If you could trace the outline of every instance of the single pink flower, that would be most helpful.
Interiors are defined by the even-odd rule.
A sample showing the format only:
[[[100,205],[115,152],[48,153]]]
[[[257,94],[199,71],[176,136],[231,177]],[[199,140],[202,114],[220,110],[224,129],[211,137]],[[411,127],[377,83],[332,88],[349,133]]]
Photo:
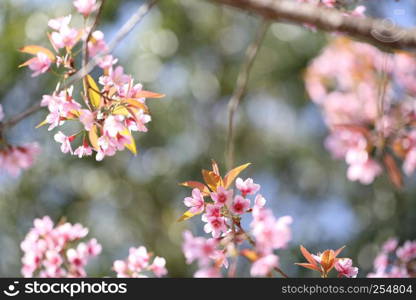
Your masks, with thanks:
[[[234,214],[236,214],[240,215],[245,213],[250,207],[250,200],[243,197],[239,195],[237,195],[234,199],[232,203],[229,207],[231,212]]]
[[[260,188],[260,185],[253,182],[253,179],[249,178],[244,181],[240,178],[237,178],[236,181],[236,185],[237,189],[239,189],[243,195],[243,196],[255,194]]]
[[[33,71],[32,77],[35,77],[48,71],[52,63],[52,60],[46,54],[42,52],[38,52],[36,56],[30,60],[29,68]]]
[[[150,265],[150,269],[157,277],[161,277],[166,275],[167,273],[166,265],[166,261],[164,258],[156,256],[153,261],[154,262]]]
[[[84,15],[85,18],[98,8],[97,7],[96,0],[75,0],[73,3],[76,8],[78,11],[80,13]]]
[[[233,191],[234,190],[227,190],[223,187],[218,187],[217,191],[215,192],[211,192],[211,194],[210,194],[212,199],[216,205],[223,206],[231,201],[232,201]]]
[[[73,153],[71,145],[71,143],[75,137],[73,136],[69,136],[71,137],[65,136],[60,130],[54,137],[55,141],[62,144],[61,146],[61,150],[63,153],[67,153],[70,152],[71,154]]]
[[[201,213],[204,211],[205,203],[203,196],[200,190],[196,188],[192,190],[192,197],[186,197],[184,200],[184,204],[188,207],[190,207],[190,211],[192,214],[196,214]]]
[[[338,259],[335,263],[335,269],[338,271],[339,275],[337,276],[342,277],[354,278],[357,276],[358,272],[358,268],[352,266],[352,260],[348,258],[341,258],[343,259]]]

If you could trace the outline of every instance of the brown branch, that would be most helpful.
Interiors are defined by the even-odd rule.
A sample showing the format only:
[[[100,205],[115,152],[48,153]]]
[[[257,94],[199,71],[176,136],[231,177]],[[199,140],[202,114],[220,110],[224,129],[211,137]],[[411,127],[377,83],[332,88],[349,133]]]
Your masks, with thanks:
[[[300,24],[312,24],[317,28],[325,31],[338,32],[342,32],[348,35],[368,42],[376,46],[387,49],[416,49],[416,28],[404,28],[393,24],[387,20],[376,19],[368,17],[357,17],[347,16],[340,11],[335,9],[331,9],[306,3],[299,3],[293,0],[210,0],[217,3],[229,5],[243,10],[249,12],[258,14],[265,18],[276,21],[285,21]]]
[[[240,71],[238,75],[236,86],[233,94],[228,104],[228,129],[227,138],[226,159],[226,163],[227,169],[231,170],[234,164],[234,147],[235,149],[234,140],[234,116],[240,102],[245,93],[248,82],[250,72],[257,54],[260,46],[269,27],[269,21],[263,21],[263,22],[258,30],[255,38],[251,44],[247,48],[244,61]]]

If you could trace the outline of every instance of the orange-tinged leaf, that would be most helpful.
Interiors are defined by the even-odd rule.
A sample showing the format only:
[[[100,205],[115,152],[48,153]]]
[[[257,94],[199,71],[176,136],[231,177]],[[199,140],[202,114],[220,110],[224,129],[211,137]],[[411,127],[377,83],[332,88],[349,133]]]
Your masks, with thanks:
[[[259,258],[257,253],[254,251],[250,249],[244,249],[242,250],[241,251],[241,255],[245,256],[246,258],[252,262],[256,261]]]
[[[210,193],[210,192],[207,186],[200,182],[194,181],[187,181],[179,184],[182,186],[188,187],[191,188],[198,188],[204,196],[208,196]]]
[[[201,213],[202,212],[198,213],[193,213],[189,210],[187,211],[176,221],[180,222],[185,221]]]
[[[135,97],[136,98],[162,98],[166,95],[144,90],[143,90],[138,92],[134,95]]]
[[[334,252],[336,258],[342,251],[343,251],[346,246],[342,246],[342,247],[338,249]]]
[[[219,186],[222,186],[222,181],[221,177],[216,174],[212,171],[204,170],[202,170],[202,175],[204,179],[205,182],[212,191],[216,191]]]
[[[86,82],[84,79],[84,85],[87,84],[88,97],[91,104],[94,108],[98,108],[100,106],[101,100],[101,95],[100,95],[98,86],[94,80],[90,75],[86,75]]]
[[[333,250],[327,250],[323,252],[321,256],[321,261],[320,263],[323,268],[326,272],[330,271],[332,268],[335,262],[335,254]]]
[[[212,159],[211,162],[212,166],[212,170],[216,175],[220,176],[219,168],[217,163],[216,161]]]
[[[93,126],[89,132],[89,140],[91,145],[94,149],[98,151],[100,148],[98,144],[98,140],[97,127],[98,126],[94,125]]]
[[[40,52],[41,52],[45,54],[53,61],[55,61],[55,55],[48,49],[40,46],[34,45],[27,45],[20,49],[20,52],[36,55]]]
[[[316,260],[315,260],[307,249],[302,245],[301,244],[300,249],[302,254],[309,263],[315,265],[317,264]]]
[[[316,265],[315,265],[307,263],[295,263],[296,265],[307,268],[313,270],[320,272],[319,266],[318,268]]]
[[[388,174],[390,179],[396,188],[400,188],[399,189],[403,187],[403,179],[402,174],[397,165],[393,157],[389,154],[385,154],[384,159],[383,158],[384,162]]]
[[[226,176],[224,178],[224,188],[227,189],[233,182],[237,176],[251,164],[252,163],[247,163],[245,164],[235,168],[228,172]]]
[[[125,144],[125,147],[131,152],[135,155],[137,154],[137,149],[135,141],[131,133],[128,129],[126,129],[122,131],[121,130],[120,134],[129,138],[130,139],[130,143],[129,144]]]
[[[136,108],[141,109],[146,113],[148,113],[148,107],[143,103],[134,99],[125,99],[127,100],[123,100],[122,103],[126,103]]]

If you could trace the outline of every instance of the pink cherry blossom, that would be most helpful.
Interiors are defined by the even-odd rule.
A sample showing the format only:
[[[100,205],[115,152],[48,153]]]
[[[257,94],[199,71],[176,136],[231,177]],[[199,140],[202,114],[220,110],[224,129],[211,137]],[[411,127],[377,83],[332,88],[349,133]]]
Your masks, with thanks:
[[[70,152],[71,154],[73,153],[71,145],[71,141],[72,141],[74,137],[69,137],[65,135],[60,131],[54,136],[55,141],[62,144],[61,146],[61,150],[63,153],[67,153]]]
[[[48,22],[48,26],[57,31],[59,31],[62,27],[66,27],[70,24],[72,17],[73,16],[69,15],[67,16],[58,18],[49,20]]]
[[[92,154],[92,148],[88,145],[84,144],[75,149],[74,154],[80,158],[84,157],[85,156],[91,156]]]
[[[40,146],[36,143],[33,143],[20,146],[7,146],[0,150],[0,169],[4,169],[6,172],[15,177],[19,175],[21,171],[27,169],[33,165],[35,158],[40,152]]]
[[[51,43],[52,41],[54,47],[59,49],[64,47],[71,48],[76,44],[78,40],[79,34],[78,30],[71,28],[68,26],[61,26],[59,30],[60,31],[55,31],[51,33]]]
[[[136,248],[133,247],[129,249],[129,254],[126,260],[118,260],[114,261],[113,266],[113,270],[117,273],[117,277],[124,278],[130,277],[131,278],[137,278],[148,277],[142,273],[144,272],[153,272],[157,277],[161,277],[167,274],[166,266],[166,261],[164,258],[156,256],[151,264],[149,263],[151,258],[151,254],[149,254],[144,246],[141,246]]]
[[[236,185],[237,189],[239,189],[243,195],[243,196],[247,195],[251,195],[256,193],[260,188],[260,186],[259,184],[255,184],[251,178],[249,178],[244,181],[240,178],[237,178],[236,181]]]
[[[48,71],[52,63],[52,60],[46,54],[42,52],[38,52],[36,56],[30,60],[29,68],[33,71],[32,77],[34,77],[44,73]]]
[[[80,115],[79,119],[80,121],[84,126],[85,130],[90,131],[92,128],[95,122],[95,114],[91,112],[92,111],[85,109],[83,109],[79,111]]]
[[[88,234],[88,229],[79,224],[73,225],[69,223],[59,224],[55,226],[50,218],[46,216],[41,219],[34,219],[34,227],[30,230],[21,244],[21,248],[24,252],[22,259],[22,273],[24,277],[33,277],[37,271],[40,277],[86,277],[85,268],[89,259],[101,253],[101,245],[94,239],[87,243],[77,243]],[[70,243],[72,248],[68,247]]]
[[[192,197],[186,197],[184,200],[184,204],[188,207],[190,207],[190,211],[192,214],[196,214],[201,213],[204,211],[205,203],[203,196],[200,190],[196,188],[192,190]]]
[[[149,268],[157,277],[161,277],[166,275],[167,274],[167,270],[165,266],[166,265],[166,261],[164,258],[156,256],[153,261]]]
[[[412,260],[416,259],[416,241],[406,241],[403,245],[396,250],[396,254],[398,258],[402,261],[406,263],[410,262]]]
[[[338,259],[335,263],[335,268],[339,273],[339,277],[343,277],[354,278],[357,276],[358,272],[358,268],[352,266],[352,260],[348,258],[341,258],[343,259]]]
[[[347,176],[349,180],[354,181],[359,181],[363,184],[369,184],[373,182],[375,178],[376,177],[382,173],[382,169],[379,163],[374,160],[370,159],[369,159],[363,163],[354,164],[349,166],[347,173]]]
[[[73,3],[76,8],[78,11],[80,13],[84,15],[85,18],[98,8],[97,7],[96,0],[75,0]]]
[[[240,215],[245,213],[250,207],[250,200],[243,197],[239,195],[237,195],[230,206],[230,210],[233,214],[237,214]]]
[[[213,217],[206,219],[207,225],[206,223],[203,230],[207,233],[212,233],[213,238],[218,238],[224,233],[227,231],[227,228],[225,220],[223,217]]]
[[[255,277],[256,276],[266,276],[274,269],[272,268],[278,267],[279,259],[276,255],[270,254],[256,260],[253,264],[250,271],[250,274]]]
[[[215,192],[211,192],[210,196],[216,205],[222,206],[229,203],[232,199],[233,194],[233,190],[227,190],[223,187],[218,187],[217,191]]]
[[[107,45],[104,39],[104,35],[103,32],[96,30],[98,31],[94,31],[91,35],[91,40],[89,40],[88,45],[88,54],[91,58],[102,52],[108,49]]]
[[[199,269],[194,275],[195,278],[220,278],[221,276],[221,275],[217,268],[211,267],[207,268]]]

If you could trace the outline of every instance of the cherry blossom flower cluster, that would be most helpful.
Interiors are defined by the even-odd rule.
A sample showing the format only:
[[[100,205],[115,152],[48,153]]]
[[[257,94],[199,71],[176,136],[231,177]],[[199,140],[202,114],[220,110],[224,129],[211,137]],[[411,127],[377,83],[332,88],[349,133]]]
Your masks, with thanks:
[[[86,273],[85,268],[89,260],[101,253],[102,248],[96,239],[92,239],[87,242],[80,242],[88,235],[88,229],[79,224],[71,224],[67,222],[58,223],[55,227],[52,220],[47,215],[41,219],[35,219],[33,225],[35,226],[30,230],[21,244],[21,248],[24,253],[22,260],[23,265],[21,272],[24,277],[51,277],[55,278],[68,277],[86,277]]]
[[[96,30],[91,25],[81,29],[70,27],[72,16],[70,15],[48,21],[51,31],[48,35],[53,51],[40,46],[32,45],[22,47],[21,52],[35,55],[20,66],[28,66],[33,72],[33,77],[50,71],[60,77],[54,93],[42,96],[41,106],[47,107],[49,113],[46,118],[39,126],[48,125],[50,130],[61,127],[68,121],[78,121],[80,130],[71,134],[66,134],[59,130],[54,136],[55,141],[61,144],[61,151],[78,157],[89,156],[96,152],[96,160],[100,161],[107,156],[112,156],[118,151],[127,149],[136,154],[136,144],[131,132],[147,132],[146,124],[152,120],[145,102],[147,98],[161,98],[163,95],[143,90],[142,85],[135,82],[131,75],[125,74],[122,66],[117,65],[118,60],[108,53],[109,48],[105,41],[103,32]],[[80,51],[83,55],[83,63],[87,62],[91,59],[95,59],[101,72],[98,83],[89,74],[83,78],[83,87],[80,95],[75,95],[76,87],[66,85],[65,81],[78,71],[82,66],[76,67],[76,55]],[[91,14],[96,13],[99,6],[95,0],[76,0],[73,4],[84,17],[87,23]],[[87,47],[80,47],[81,41]]]
[[[35,158],[40,152],[40,146],[36,143],[31,143],[23,145],[17,146],[11,145],[7,143],[5,139],[1,135],[0,131],[0,170],[3,170],[9,174],[13,176],[18,176],[22,170],[27,169],[33,165]],[[3,120],[4,116],[2,105],[0,105],[0,128],[1,126],[1,121]]]
[[[351,278],[355,278],[359,272],[358,268],[353,266],[352,259],[348,258],[338,258],[338,256],[342,251],[345,247],[340,248],[337,250],[328,249],[315,255],[310,253],[305,247],[301,246],[300,247],[301,252],[307,261],[307,263],[297,263],[299,266],[319,272],[322,278],[327,278],[331,270],[335,269],[338,273],[337,277],[340,278],[344,277]]]
[[[217,164],[213,162],[213,171],[203,170],[202,173],[206,184],[193,181],[184,182],[182,185],[193,188],[191,197],[186,197],[183,202],[189,209],[179,220],[185,220],[202,213],[202,220],[205,224],[204,231],[212,236],[208,238],[195,236],[189,231],[184,232],[183,252],[187,263],[197,262],[199,268],[194,277],[222,277],[222,269],[228,269],[229,276],[233,276],[236,267],[234,264],[238,255],[247,258],[251,263],[251,276],[271,276],[273,271],[279,272],[279,258],[273,251],[285,248],[291,239],[291,228],[292,218],[288,216],[281,217],[276,219],[271,211],[265,207],[266,200],[259,194],[260,186],[250,178],[244,180],[236,176],[250,164],[243,165],[232,170],[222,179]],[[246,215],[251,215],[250,231],[246,232],[241,222]],[[235,189],[231,188],[235,180]]]
[[[398,238],[391,238],[384,243],[380,252],[376,257],[373,264],[375,271],[367,275],[368,277],[385,278],[416,278],[416,241],[405,241],[403,245],[399,246]]]
[[[416,132],[414,127],[416,102],[414,97],[416,93],[416,60],[411,54],[399,52],[392,55],[384,53],[370,45],[353,41],[346,38],[336,38],[325,48],[320,56],[314,59],[306,71],[305,82],[307,90],[312,100],[321,107],[326,123],[331,131],[324,144],[335,159],[344,159],[348,165],[347,176],[350,181],[358,181],[363,184],[369,184],[386,170],[392,182],[399,188],[402,184],[402,174],[411,175],[416,168]]]
[[[116,260],[113,265],[113,270],[117,273],[117,277],[122,278],[143,278],[148,277],[145,272],[154,274],[157,277],[161,277],[167,274],[166,264],[166,260],[164,258],[156,256],[153,260],[151,264],[150,263],[151,257],[152,259],[152,254],[147,252],[147,249],[143,246],[136,248],[130,248],[128,257],[124,260]]]
[[[102,251],[102,247],[95,238],[91,239],[88,242],[82,241],[88,234],[88,229],[79,224],[71,224],[67,222],[61,222],[55,225],[49,216],[42,217],[44,218],[34,220],[32,227],[21,244],[21,248],[24,253],[22,260],[22,267],[21,272],[24,277],[61,278],[88,277],[85,269],[90,259],[99,255]],[[130,248],[127,260],[116,260],[113,264],[113,270],[117,273],[117,277],[147,277],[146,273],[161,277],[167,275],[166,262],[164,258],[156,256],[150,264],[153,253],[148,253],[145,247],[142,246],[137,248]]]

